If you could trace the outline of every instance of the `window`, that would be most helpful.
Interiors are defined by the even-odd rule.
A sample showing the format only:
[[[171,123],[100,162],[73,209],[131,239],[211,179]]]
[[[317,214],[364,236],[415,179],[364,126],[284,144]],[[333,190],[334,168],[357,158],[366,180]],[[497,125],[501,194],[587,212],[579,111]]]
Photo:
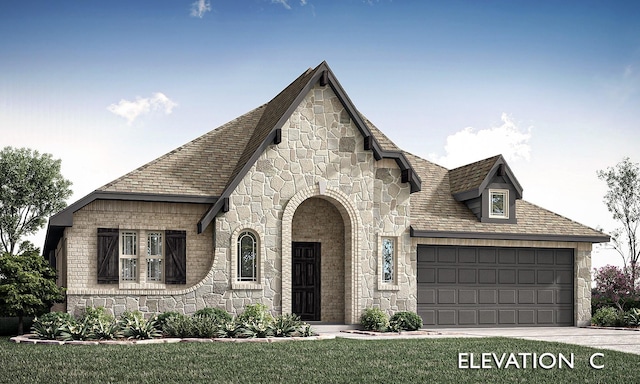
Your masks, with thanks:
[[[137,270],[137,232],[121,231],[120,251],[121,275],[121,280],[126,281],[136,281],[138,273]]]
[[[136,288],[147,283],[153,284],[148,288],[157,288],[159,283],[168,284],[187,284],[186,247],[186,230],[177,230],[151,231],[120,230],[116,228],[97,228],[97,284],[121,284],[119,288]],[[146,279],[144,272],[145,265],[138,260],[139,256],[146,258]],[[145,237],[147,242],[147,249],[145,253],[143,246]]]
[[[382,238],[382,281],[385,283],[394,283],[395,277],[395,261],[394,263],[395,255],[395,239],[391,238]]]
[[[161,232],[149,232],[147,235],[147,281],[161,282],[163,279],[163,264],[163,236]]]
[[[257,282],[257,242],[256,237],[252,232],[244,231],[238,236],[237,253],[237,280],[245,282]]]
[[[509,201],[508,190],[490,190],[490,194],[489,199],[490,200],[489,215],[490,218],[509,218],[509,211],[508,213]]]

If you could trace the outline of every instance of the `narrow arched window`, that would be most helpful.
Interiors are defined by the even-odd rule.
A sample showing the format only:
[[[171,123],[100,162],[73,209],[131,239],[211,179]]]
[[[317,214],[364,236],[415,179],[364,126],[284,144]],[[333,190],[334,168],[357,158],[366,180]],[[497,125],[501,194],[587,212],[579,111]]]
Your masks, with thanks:
[[[258,260],[256,235],[248,231],[244,231],[238,236],[237,257],[237,275],[238,281],[242,281],[253,282],[257,281],[257,268]]]

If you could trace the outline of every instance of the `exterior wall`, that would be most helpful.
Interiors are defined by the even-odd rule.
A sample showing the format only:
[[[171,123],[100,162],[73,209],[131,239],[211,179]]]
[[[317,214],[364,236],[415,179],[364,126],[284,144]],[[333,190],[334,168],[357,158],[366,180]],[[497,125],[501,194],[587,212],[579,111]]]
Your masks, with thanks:
[[[344,322],[345,304],[344,300],[345,294],[345,249],[344,245],[345,239],[344,221],[339,211],[330,201],[318,198],[311,198],[304,201],[296,210],[293,220],[293,232],[292,236],[294,242],[321,242],[321,321],[330,322]]]
[[[491,240],[477,239],[421,238],[413,238],[411,255],[414,271],[417,267],[417,244],[430,245],[482,246],[495,247],[524,247],[547,248],[563,248],[574,249],[574,324],[577,326],[585,326],[590,324],[591,314],[591,257],[592,243],[540,241]]]
[[[196,232],[196,224],[208,207],[207,205],[124,201],[112,201],[96,200],[74,213],[73,227],[67,228],[61,243],[67,247],[59,247],[56,257],[63,256],[66,248],[67,286],[67,311],[78,314],[85,306],[102,306],[116,315],[126,310],[139,310],[143,312],[161,312],[166,310],[181,309],[188,311],[195,311],[195,300],[191,308],[182,296],[198,287],[209,273],[212,265],[213,245],[211,228],[199,236]],[[125,289],[117,284],[97,284],[97,228],[114,228],[139,231],[140,272],[145,273],[144,255],[146,251],[145,231],[158,230],[187,230],[187,285],[146,284],[140,283],[127,285]],[[205,303],[201,298],[199,307],[204,307]]]
[[[239,286],[231,292],[231,312],[237,311],[243,305],[259,300],[277,313],[291,311],[291,230],[295,209],[308,198],[318,196],[329,199],[342,215],[345,223],[345,323],[357,322],[362,308],[375,305],[394,311],[416,309],[415,271],[406,261],[410,258],[409,221],[410,216],[409,185],[401,182],[401,172],[395,162],[387,160],[376,161],[371,151],[364,150],[364,140],[330,87],[315,86],[282,126],[282,143],[268,147],[248,172],[230,197],[230,211],[216,218],[216,259],[214,267],[216,271],[228,271],[233,257],[232,244],[235,240],[232,234],[242,228],[255,228],[263,234],[264,250],[260,284],[243,289]],[[394,290],[377,290],[378,234],[392,234],[399,237],[398,287]]]

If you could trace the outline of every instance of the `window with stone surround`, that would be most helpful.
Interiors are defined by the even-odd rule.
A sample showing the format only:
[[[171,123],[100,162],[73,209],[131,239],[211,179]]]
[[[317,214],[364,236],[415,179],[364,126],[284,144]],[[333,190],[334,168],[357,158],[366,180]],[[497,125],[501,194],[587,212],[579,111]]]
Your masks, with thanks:
[[[489,218],[498,218],[509,219],[509,190],[503,189],[498,189],[496,190],[490,190],[489,193]]]
[[[238,237],[237,246],[237,281],[242,282],[257,282],[258,278],[257,274],[258,254],[257,240],[255,234],[249,231],[242,231]]]
[[[395,290],[399,289],[397,282],[397,263],[398,241],[398,236],[386,236],[378,235],[379,244],[378,251],[379,256],[378,267],[378,289],[383,290]]]

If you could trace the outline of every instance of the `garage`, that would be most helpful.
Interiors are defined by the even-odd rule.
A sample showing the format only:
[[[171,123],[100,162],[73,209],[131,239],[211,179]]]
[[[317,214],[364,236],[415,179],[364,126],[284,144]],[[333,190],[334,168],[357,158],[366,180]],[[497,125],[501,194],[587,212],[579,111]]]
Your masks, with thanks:
[[[574,326],[574,249],[474,247],[417,245],[417,310],[424,322],[424,327],[493,327]]]

